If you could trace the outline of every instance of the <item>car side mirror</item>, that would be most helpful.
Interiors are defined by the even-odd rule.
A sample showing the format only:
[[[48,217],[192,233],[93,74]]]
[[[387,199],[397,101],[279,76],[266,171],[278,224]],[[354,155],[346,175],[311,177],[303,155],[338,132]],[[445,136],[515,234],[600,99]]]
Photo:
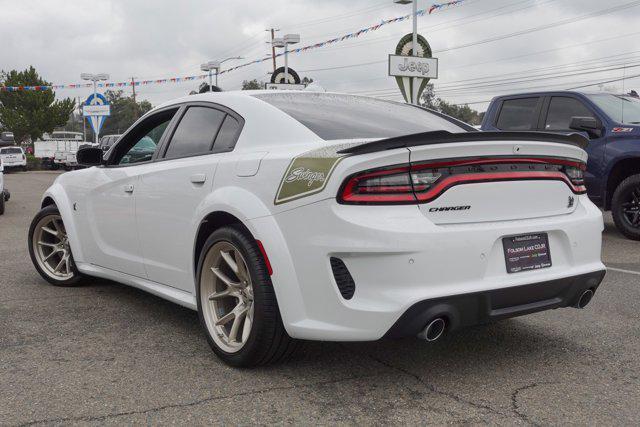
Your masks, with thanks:
[[[95,147],[81,147],[77,152],[76,156],[78,164],[82,166],[98,166],[103,164],[103,157],[104,153],[101,148]]]
[[[599,120],[593,117],[572,117],[570,124],[570,129],[585,132],[591,137],[597,138],[602,136],[602,125]]]

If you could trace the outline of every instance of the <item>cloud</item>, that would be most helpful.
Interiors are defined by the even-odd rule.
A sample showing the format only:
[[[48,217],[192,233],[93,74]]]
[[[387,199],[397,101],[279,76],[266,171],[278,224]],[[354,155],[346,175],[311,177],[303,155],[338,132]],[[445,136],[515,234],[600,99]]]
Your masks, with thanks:
[[[300,32],[304,45],[356,30],[388,18],[409,13],[409,8],[386,1],[302,0],[238,1],[206,0],[169,1],[113,0],[94,1],[68,0],[0,0],[3,18],[0,33],[2,43],[1,68],[22,69],[33,64],[45,78],[56,83],[78,82],[80,72],[108,72],[115,81],[199,74],[199,64],[208,60],[240,55],[248,59],[263,57],[269,53],[267,28],[273,26],[285,32]],[[506,90],[525,90],[536,85],[532,83],[507,86],[455,88],[462,87],[461,79],[499,79],[502,74],[511,73],[522,78],[543,72],[538,69],[547,68],[550,73],[589,67],[628,60],[629,64],[640,62],[637,50],[639,35],[611,38],[635,31],[633,24],[640,16],[640,7],[633,8],[480,45],[455,49],[460,45],[576,17],[610,7],[626,4],[629,0],[604,2],[593,0],[570,1],[550,0],[468,0],[465,4],[420,19],[421,30],[436,52],[454,48],[437,55],[440,59],[440,79],[435,82],[437,91],[453,102],[480,102]],[[392,25],[352,41],[290,57],[291,66],[298,70],[336,69],[300,73],[316,79],[327,89],[393,97],[398,100],[395,82],[387,76],[386,56],[393,51],[399,38],[412,30],[409,22]],[[155,104],[187,93],[199,83],[155,85],[139,88],[139,95]],[[219,77],[224,89],[238,89],[244,79],[266,80],[272,64],[268,61]],[[612,72],[539,81],[538,86],[553,88],[580,81],[616,78],[621,72]],[[88,90],[63,90],[57,96],[88,96]],[[378,64],[346,68],[341,67],[381,60]],[[564,64],[579,64],[572,68],[557,68]],[[421,1],[419,7],[427,7],[431,2]],[[626,84],[639,86],[640,79]]]

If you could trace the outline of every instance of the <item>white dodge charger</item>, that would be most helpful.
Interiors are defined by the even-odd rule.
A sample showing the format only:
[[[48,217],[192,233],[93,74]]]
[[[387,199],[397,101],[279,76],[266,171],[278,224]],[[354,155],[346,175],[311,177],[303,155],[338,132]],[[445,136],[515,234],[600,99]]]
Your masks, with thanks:
[[[99,148],[82,148],[77,161],[93,167],[61,175],[46,192],[29,231],[29,249],[34,266],[46,281],[59,286],[77,285],[86,277],[102,277],[136,287],[197,311],[213,351],[227,363],[237,366],[263,365],[289,356],[299,339],[349,341],[414,336],[433,341],[449,330],[559,307],[585,307],[606,274],[601,259],[602,214],[584,194],[585,139],[579,135],[518,132],[481,133],[453,119],[418,107],[357,96],[324,93],[259,91],[202,94],[171,101],[146,114],[125,133],[105,157]]]

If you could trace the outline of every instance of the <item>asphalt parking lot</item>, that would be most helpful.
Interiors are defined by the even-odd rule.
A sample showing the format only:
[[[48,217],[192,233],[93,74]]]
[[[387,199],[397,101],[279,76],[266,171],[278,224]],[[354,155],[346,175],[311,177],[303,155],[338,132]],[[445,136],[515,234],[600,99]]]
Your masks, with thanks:
[[[640,243],[623,239],[607,216],[603,257],[610,270],[593,302],[584,310],[566,309],[551,311],[457,332],[432,345],[415,339],[369,343],[309,343],[287,364],[252,370],[236,370],[223,365],[209,349],[195,312],[123,285],[98,280],[87,286],[76,288],[55,288],[43,282],[30,263],[26,245],[27,229],[45,188],[54,180],[56,172],[6,173],[5,181],[12,194],[4,216],[0,216],[0,425],[62,424],[154,424],[165,423],[222,424],[428,424],[463,423],[516,424],[638,424],[640,403]]]

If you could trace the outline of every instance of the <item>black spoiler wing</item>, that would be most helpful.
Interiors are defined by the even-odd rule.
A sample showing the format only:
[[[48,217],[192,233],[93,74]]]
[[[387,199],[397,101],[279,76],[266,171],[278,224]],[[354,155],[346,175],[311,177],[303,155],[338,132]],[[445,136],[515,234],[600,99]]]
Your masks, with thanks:
[[[384,151],[399,148],[406,148],[426,145],[430,145],[465,142],[488,141],[538,141],[572,145],[584,149],[587,147],[589,140],[584,136],[577,133],[564,134],[560,133],[522,131],[523,132],[473,132],[451,133],[447,131],[434,131],[407,135],[380,140],[359,145],[338,151],[339,154],[349,154],[356,155]]]

